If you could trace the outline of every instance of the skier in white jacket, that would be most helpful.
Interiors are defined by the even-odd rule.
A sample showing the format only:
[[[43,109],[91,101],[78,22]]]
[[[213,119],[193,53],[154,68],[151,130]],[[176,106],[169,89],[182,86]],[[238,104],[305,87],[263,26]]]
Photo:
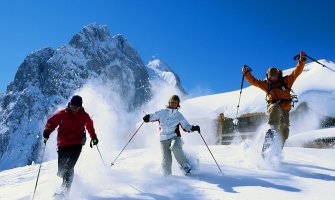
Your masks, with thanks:
[[[167,108],[159,110],[153,114],[148,114],[143,117],[144,122],[151,122],[158,121],[159,123],[160,136],[161,148],[163,156],[162,164],[163,174],[165,176],[171,175],[172,158],[171,151],[172,151],[176,159],[180,165],[183,170],[185,174],[189,174],[192,170],[190,165],[183,151],[182,146],[183,143],[181,139],[181,135],[179,129],[180,125],[185,132],[198,131],[200,134],[200,127],[197,125],[192,127],[178,110],[180,107],[180,100],[177,95],[173,95],[169,100],[169,104]]]

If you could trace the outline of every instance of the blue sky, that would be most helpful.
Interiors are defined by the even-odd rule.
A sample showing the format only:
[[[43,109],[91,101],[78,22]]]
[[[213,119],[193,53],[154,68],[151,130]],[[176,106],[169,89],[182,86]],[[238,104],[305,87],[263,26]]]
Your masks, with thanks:
[[[296,62],[291,58],[302,50],[312,57],[319,59],[326,59],[335,62],[335,17],[334,13],[335,1],[331,0],[283,0],[279,1],[257,0],[163,0],[96,0],[92,1],[72,0],[28,0],[24,1],[14,0],[5,0],[0,2],[0,92],[4,92],[8,84],[12,81],[19,66],[30,52],[49,46],[56,48],[69,42],[72,36],[84,26],[91,23],[106,24],[113,35],[120,33],[125,36],[141,56],[145,64],[154,58],[158,58],[165,62],[179,74],[183,85],[188,92],[193,93],[211,94],[225,92],[239,89],[241,82],[241,67],[246,64],[253,68],[254,75],[259,78],[263,78],[268,67],[275,66],[282,69],[294,67]]]

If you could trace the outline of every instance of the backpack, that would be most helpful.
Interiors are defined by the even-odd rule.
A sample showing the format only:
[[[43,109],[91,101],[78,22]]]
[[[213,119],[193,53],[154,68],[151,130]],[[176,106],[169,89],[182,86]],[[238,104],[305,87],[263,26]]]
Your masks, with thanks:
[[[287,102],[287,101],[291,102],[292,107],[294,107],[294,104],[298,102],[298,97],[291,88],[290,89],[284,81],[284,77],[283,79],[281,70],[277,70],[281,73],[279,73],[280,77],[280,83],[278,87],[273,87],[273,86],[271,82],[267,77],[268,83],[268,89],[265,100],[268,104],[273,103],[278,103]],[[270,93],[271,89],[273,89],[274,88],[282,88],[283,90],[286,89],[290,91],[290,98],[288,99],[282,99],[278,100],[275,102],[271,102],[268,100],[268,96]]]

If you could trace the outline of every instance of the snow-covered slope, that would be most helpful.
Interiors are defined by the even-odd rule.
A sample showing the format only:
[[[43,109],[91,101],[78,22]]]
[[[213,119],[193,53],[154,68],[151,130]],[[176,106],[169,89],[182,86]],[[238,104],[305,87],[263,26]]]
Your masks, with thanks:
[[[290,137],[287,141],[286,146],[298,146],[302,147],[308,145],[314,145],[312,144],[316,142],[314,141],[330,138],[335,138],[335,128],[326,128],[328,129],[313,130],[297,134],[294,135]]]
[[[128,200],[132,199],[161,200],[175,199],[180,200],[190,199],[195,200],[217,200],[228,199],[251,200],[280,200],[284,199],[305,200],[313,200],[317,199],[332,200],[335,194],[334,186],[335,178],[335,162],[332,158],[335,153],[334,149],[323,150],[317,149],[289,148],[284,149],[285,158],[281,164],[271,164],[262,162],[257,148],[245,149],[240,146],[209,146],[224,174],[219,173],[219,169],[214,162],[206,147],[202,146],[188,146],[187,151],[200,159],[199,170],[190,176],[183,176],[174,159],[173,168],[173,177],[162,177],[160,170],[160,153],[154,149],[148,149],[126,150],[112,168],[109,162],[120,152],[101,152],[108,168],[104,167],[96,149],[84,148],[83,153],[76,166],[74,182],[70,195],[70,199],[83,200],[113,199]],[[32,165],[0,172],[0,199],[7,200],[30,200],[34,190],[39,165]],[[61,182],[56,175],[58,163],[54,160],[42,164],[41,171],[37,188],[35,199],[47,200],[52,198],[53,193],[57,190]]]

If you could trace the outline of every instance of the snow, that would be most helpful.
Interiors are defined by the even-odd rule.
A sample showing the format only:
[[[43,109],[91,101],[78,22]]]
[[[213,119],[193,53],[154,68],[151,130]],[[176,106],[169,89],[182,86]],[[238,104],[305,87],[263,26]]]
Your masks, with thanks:
[[[326,128],[328,129],[324,129],[308,131],[298,134],[291,136],[288,140],[286,145],[291,146],[302,146],[305,144],[307,144],[314,141],[318,139],[326,138],[330,138],[334,137],[335,139],[335,128]]]
[[[150,61],[147,65],[148,69],[148,73],[151,74],[152,77],[153,75],[152,79],[155,78],[157,79],[166,81],[168,84],[177,87],[181,87],[179,82],[179,78],[175,72],[165,63],[162,61],[158,59],[157,59]]]
[[[254,154],[258,149],[250,149],[239,146],[209,146],[223,172],[221,175],[218,169],[205,145],[189,146],[186,151],[196,153],[200,161],[199,171],[190,176],[184,176],[179,169],[174,159],[173,168],[173,175],[169,177],[162,177],[160,170],[160,152],[154,149],[136,149],[124,151],[116,162],[114,166],[110,166],[110,162],[120,151],[102,152],[104,160],[108,162],[105,168],[97,150],[85,147],[75,169],[75,178],[69,198],[81,200],[88,199],[92,200],[105,199],[154,199],[158,200],[175,199],[261,199],[319,199],[328,200],[333,199],[335,192],[334,188],[335,174],[335,159],[330,159],[335,153],[335,149],[308,149],[287,147],[283,150],[285,157],[281,163],[274,166],[265,162],[256,162],[257,159],[261,159],[259,154]],[[0,172],[0,199],[10,200],[15,199],[31,199],[34,190],[39,164],[9,170]],[[35,199],[52,199],[52,195],[59,185],[60,181],[56,174],[57,169],[56,160],[42,163]]]
[[[312,110],[306,117],[292,123],[291,134],[283,151],[283,160],[264,161],[261,156],[261,148],[264,137],[265,125],[258,130],[253,140],[247,140],[239,145],[214,145],[216,135],[214,127],[211,121],[217,117],[219,113],[223,113],[227,116],[235,117],[240,90],[226,93],[204,96],[186,100],[181,95],[181,111],[191,124],[199,124],[203,135],[223,172],[221,173],[198,133],[182,133],[185,151],[192,161],[199,159],[199,165],[194,165],[196,169],[191,176],[186,176],[180,171],[177,161],[173,161],[172,176],[166,177],[162,176],[160,164],[161,156],[158,135],[158,123],[145,123],[112,167],[111,164],[141,123],[141,119],[145,113],[151,113],[164,107],[172,94],[179,93],[175,89],[158,85],[153,87],[154,96],[150,102],[135,112],[129,113],[119,106],[122,99],[112,94],[105,95],[106,88],[98,83],[89,83],[79,90],[77,94],[83,95],[85,109],[93,118],[100,142],[99,147],[103,160],[101,159],[96,146],[92,149],[86,144],[75,168],[75,177],[69,199],[84,200],[121,199],[154,199],[158,200],[177,199],[204,199],[208,200],[225,199],[247,200],[252,199],[262,200],[303,199],[320,199],[327,200],[334,199],[335,171],[334,149],[312,149],[299,147],[304,142],[327,136],[334,136],[335,128],[325,129],[317,129],[311,121],[315,121],[321,115],[335,116],[334,103],[335,79],[335,73],[314,63],[309,63],[293,87],[294,92],[299,95],[299,103],[307,102]],[[0,199],[18,199],[23,200],[32,198],[40,163],[0,172]],[[57,170],[56,135],[54,132],[48,141],[37,188],[35,199],[51,199],[54,192],[59,188],[61,181],[56,175]],[[240,114],[251,112],[266,112],[266,106],[264,101],[265,93],[253,87],[243,88],[239,110]],[[335,63],[321,60],[320,61],[335,70]],[[289,73],[290,69],[283,72]]]

